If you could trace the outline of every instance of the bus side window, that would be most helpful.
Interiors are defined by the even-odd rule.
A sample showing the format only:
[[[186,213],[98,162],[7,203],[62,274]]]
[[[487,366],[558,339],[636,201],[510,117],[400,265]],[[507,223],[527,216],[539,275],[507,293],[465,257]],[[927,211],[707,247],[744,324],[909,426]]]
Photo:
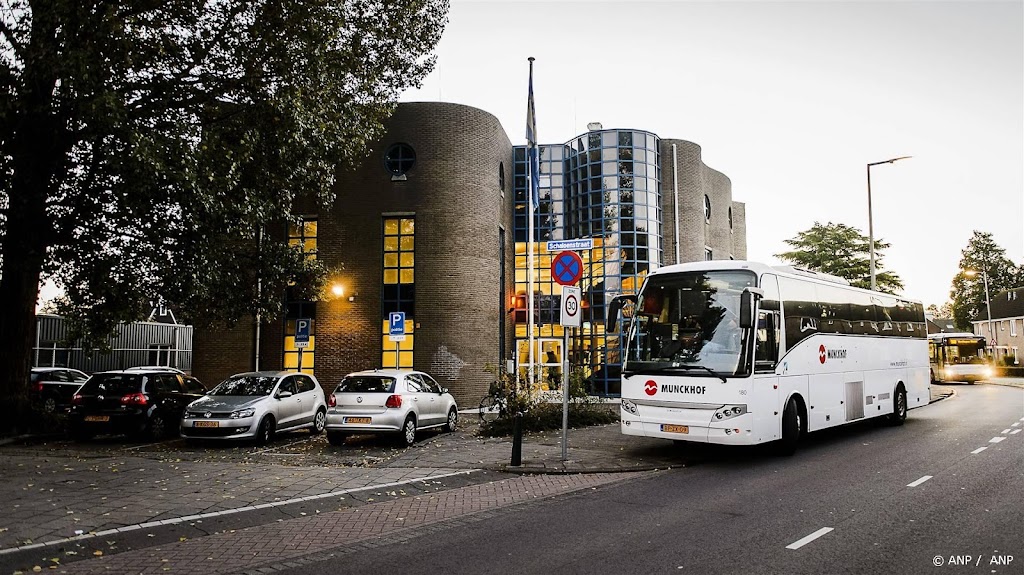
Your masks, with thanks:
[[[778,360],[778,341],[777,314],[770,311],[759,311],[758,316],[755,350],[755,370],[773,370]]]

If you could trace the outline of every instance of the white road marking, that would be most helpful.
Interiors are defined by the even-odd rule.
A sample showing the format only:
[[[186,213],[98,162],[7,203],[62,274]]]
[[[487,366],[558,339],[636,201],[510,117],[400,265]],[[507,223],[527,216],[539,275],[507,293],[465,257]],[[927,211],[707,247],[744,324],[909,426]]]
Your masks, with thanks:
[[[1021,432],[1023,430],[1019,429],[1015,429],[1009,434],[1012,435],[1017,434]]]
[[[907,487],[916,487],[922,484],[932,478],[934,476],[926,475],[921,478],[907,485]]]
[[[1002,434],[1009,434],[1010,431],[1012,431],[1008,428],[1001,431]]]
[[[829,527],[824,527],[805,537],[785,547],[794,550],[799,548],[832,531],[834,529]]]
[[[998,443],[1004,440],[1006,438],[1004,437],[998,436],[989,440],[990,443]]]
[[[417,482],[473,473],[478,470],[473,469],[437,475],[431,475],[409,480],[379,484],[330,492],[322,494],[236,508],[215,512],[204,513],[169,519],[165,520],[153,521],[112,529],[87,533],[57,540],[3,549],[0,549],[0,555],[8,554],[21,551],[64,544],[69,542],[98,537],[104,537],[120,533],[159,526],[177,524],[206,518],[217,517],[273,507],[278,507],[300,502],[330,498],[357,492],[388,488]]]
[[[981,447],[971,452],[973,454],[978,454],[987,449],[988,448],[986,445],[985,447]]]
[[[1021,425],[1021,423],[1019,422],[1014,422],[1012,425],[1012,427],[1020,427]]]

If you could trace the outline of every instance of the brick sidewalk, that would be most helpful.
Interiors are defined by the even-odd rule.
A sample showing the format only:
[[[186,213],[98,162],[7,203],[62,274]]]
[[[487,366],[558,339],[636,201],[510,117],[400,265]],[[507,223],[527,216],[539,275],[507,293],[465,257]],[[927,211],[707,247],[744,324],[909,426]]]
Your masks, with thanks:
[[[482,513],[543,498],[569,493],[637,477],[635,473],[522,476],[425,495],[386,501],[343,510],[212,535],[207,537],[78,562],[60,568],[55,572],[70,574],[131,573],[144,574],[241,573],[260,568],[260,572],[299,566],[305,558],[315,560],[317,554],[386,536],[409,538],[419,529],[445,521]]]

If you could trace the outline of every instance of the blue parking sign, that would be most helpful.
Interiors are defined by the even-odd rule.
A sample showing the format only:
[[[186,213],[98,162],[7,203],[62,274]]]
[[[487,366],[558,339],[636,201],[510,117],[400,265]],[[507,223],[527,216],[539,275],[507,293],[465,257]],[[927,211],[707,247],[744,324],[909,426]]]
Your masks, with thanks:
[[[294,320],[296,321],[295,334],[295,348],[304,348],[309,346],[311,326],[312,319],[308,318],[301,318]]]
[[[405,312],[389,312],[389,335],[401,335],[405,334]]]

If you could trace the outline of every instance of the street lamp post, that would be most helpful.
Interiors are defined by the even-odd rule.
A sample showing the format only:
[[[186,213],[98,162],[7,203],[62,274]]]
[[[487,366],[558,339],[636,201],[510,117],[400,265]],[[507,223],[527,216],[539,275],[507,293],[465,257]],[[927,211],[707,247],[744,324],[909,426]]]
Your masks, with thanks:
[[[911,158],[913,156],[902,156],[878,162],[868,163],[867,168],[868,213],[869,217],[869,241],[870,263],[870,290],[876,290],[876,275],[875,252],[873,237],[872,202],[871,191],[871,167],[882,164],[890,164],[903,159]]]
[[[984,283],[986,304],[987,318],[989,332],[992,339],[992,355],[994,360],[996,355],[997,335],[993,328],[990,305],[989,285],[987,278],[987,272],[984,270],[979,271],[973,270],[965,270],[965,275],[972,277],[976,276],[980,273],[982,275]]]

